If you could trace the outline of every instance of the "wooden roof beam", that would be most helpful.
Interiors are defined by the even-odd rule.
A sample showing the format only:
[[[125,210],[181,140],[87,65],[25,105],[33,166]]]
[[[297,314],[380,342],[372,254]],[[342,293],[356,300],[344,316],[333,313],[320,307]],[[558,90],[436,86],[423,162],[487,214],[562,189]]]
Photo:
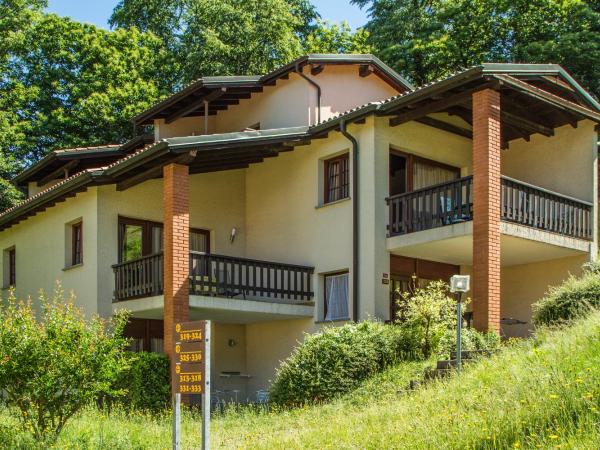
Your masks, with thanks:
[[[117,183],[116,188],[117,191],[123,191],[142,183],[148,180],[162,177],[164,163],[145,170],[122,181]],[[190,152],[179,156],[172,161],[167,161],[166,163],[190,164],[195,158],[198,152],[194,151],[190,151]]]
[[[201,101],[194,101],[189,105],[185,108],[181,109],[170,115],[165,119],[165,123],[168,124],[193,112],[204,105],[206,101],[208,103],[219,98],[226,93],[227,89],[225,87],[215,90],[208,94],[203,97]]]
[[[422,117],[432,113],[439,112],[450,107],[461,104],[466,104],[471,102],[471,91],[466,91],[455,94],[434,102],[428,102],[422,105],[418,105],[413,109],[390,119],[389,124],[393,127]],[[407,105],[407,107],[411,107],[411,105]]]
[[[77,167],[80,161],[78,160],[72,160],[48,174],[41,179],[37,181],[37,186],[41,187],[54,180],[61,178],[65,179],[69,177],[69,171]]]
[[[472,131],[457,126],[437,119],[425,116],[421,118],[415,119],[415,121],[453,134],[470,139],[472,139]]]
[[[550,137],[554,135],[554,131],[553,128],[547,126],[518,115],[502,110],[501,113],[501,120],[507,124],[536,133],[539,133],[547,137]]]
[[[370,75],[375,71],[374,67],[368,64],[364,64],[359,66],[359,76],[364,78]]]
[[[316,65],[311,65],[311,69],[310,70],[312,75],[315,76],[321,73],[324,69],[324,65],[323,64],[320,64]]]

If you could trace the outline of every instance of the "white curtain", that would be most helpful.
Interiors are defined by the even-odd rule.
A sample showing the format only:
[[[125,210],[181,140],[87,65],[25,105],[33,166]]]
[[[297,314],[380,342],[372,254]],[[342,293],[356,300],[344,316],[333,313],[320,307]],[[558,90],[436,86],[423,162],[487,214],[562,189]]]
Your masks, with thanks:
[[[330,276],[325,277],[325,287],[326,291],[325,295],[326,301],[326,313],[325,320],[349,319],[349,291],[348,287],[349,273]]]
[[[429,164],[419,161],[414,161],[413,168],[413,188],[414,190],[454,180],[458,178],[457,173],[454,171],[446,169],[442,167]]]

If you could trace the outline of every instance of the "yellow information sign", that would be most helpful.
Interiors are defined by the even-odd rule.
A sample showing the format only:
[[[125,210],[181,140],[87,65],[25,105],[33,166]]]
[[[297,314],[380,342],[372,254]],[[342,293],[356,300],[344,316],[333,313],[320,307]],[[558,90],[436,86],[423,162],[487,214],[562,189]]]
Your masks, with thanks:
[[[205,330],[205,321],[194,321],[196,322],[179,323],[175,325],[174,340],[174,357],[175,367],[173,385],[175,393],[186,394],[202,394],[206,370],[204,330]]]

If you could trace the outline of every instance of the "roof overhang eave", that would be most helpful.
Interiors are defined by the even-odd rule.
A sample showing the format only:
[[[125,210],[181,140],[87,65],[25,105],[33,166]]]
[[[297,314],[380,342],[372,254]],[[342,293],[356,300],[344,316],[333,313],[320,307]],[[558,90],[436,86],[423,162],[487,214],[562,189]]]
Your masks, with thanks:
[[[73,191],[81,189],[94,182],[97,177],[101,176],[103,171],[99,169],[100,170],[83,172],[64,182],[55,188],[51,188],[28,201],[27,200],[13,208],[1,214],[0,215],[0,231],[10,226],[13,221],[33,210],[64,195]]]

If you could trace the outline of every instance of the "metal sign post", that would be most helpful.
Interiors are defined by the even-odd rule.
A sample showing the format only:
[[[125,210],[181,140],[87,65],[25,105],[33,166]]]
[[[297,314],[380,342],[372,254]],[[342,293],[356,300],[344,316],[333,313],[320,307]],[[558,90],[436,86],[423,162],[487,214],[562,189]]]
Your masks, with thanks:
[[[181,450],[181,394],[177,392],[174,396],[174,407],[173,430],[173,450]]]
[[[461,371],[462,359],[462,340],[461,336],[462,332],[462,292],[459,292],[459,297],[457,305],[457,354],[456,358],[457,368],[459,375]]]
[[[463,321],[462,314],[462,296],[464,292],[468,292],[470,289],[470,276],[466,275],[453,275],[450,280],[450,291],[453,293],[459,293],[457,305],[457,339],[456,350],[457,348],[456,360],[458,375],[461,371],[462,361],[462,325]]]
[[[174,334],[173,362],[174,366],[173,374],[174,408],[173,437],[173,450],[180,450],[181,446],[181,395],[202,394],[203,404],[202,449],[207,450],[209,446],[210,404],[210,321],[195,321],[195,322],[176,323]]]
[[[205,321],[205,344],[204,348],[205,362],[205,369],[204,388],[202,396],[203,400],[202,411],[202,418],[203,422],[202,427],[202,450],[209,450],[210,446],[210,422],[211,404],[210,383],[211,347],[210,343],[211,335],[211,321]]]

